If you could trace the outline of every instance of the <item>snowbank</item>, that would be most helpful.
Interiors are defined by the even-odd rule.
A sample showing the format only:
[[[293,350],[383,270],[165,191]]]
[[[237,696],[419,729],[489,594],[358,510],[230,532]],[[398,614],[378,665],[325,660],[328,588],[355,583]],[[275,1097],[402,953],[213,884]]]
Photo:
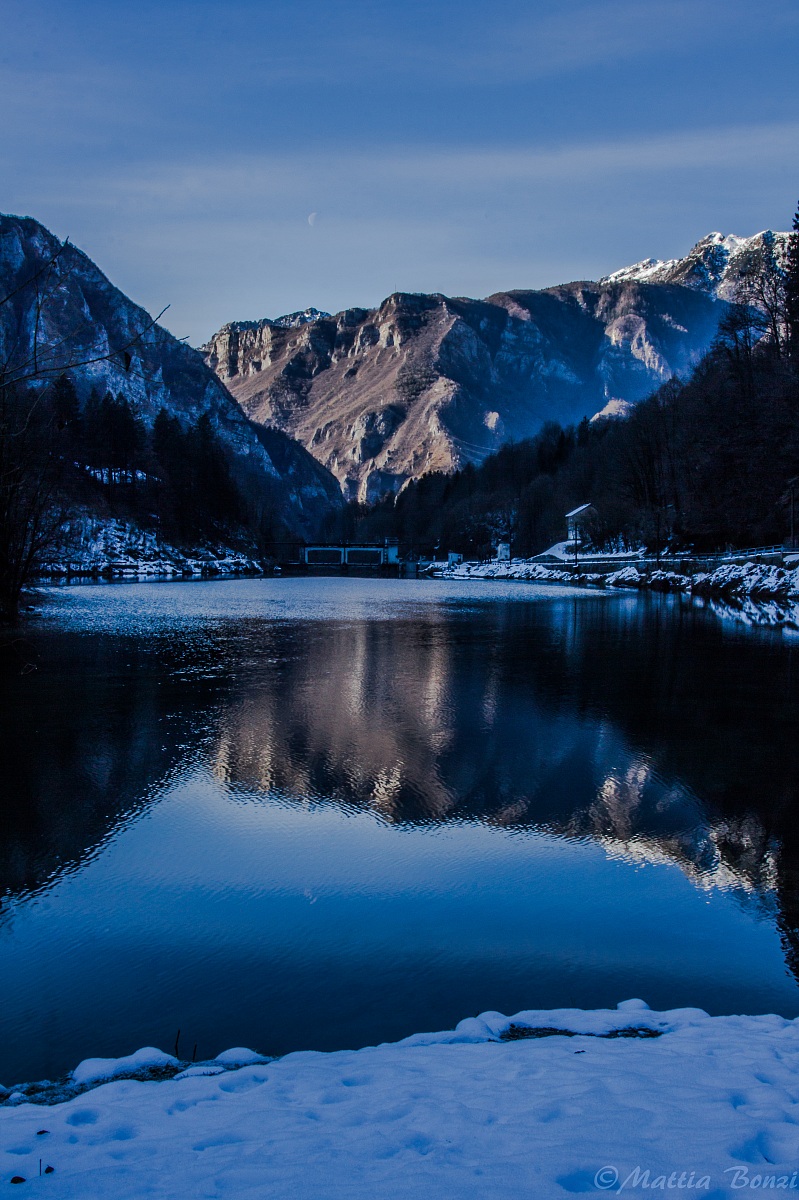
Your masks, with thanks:
[[[438,576],[451,579],[502,579],[673,591],[737,601],[750,600],[767,600],[788,601],[799,597],[799,565],[792,569],[753,562],[739,563],[725,562],[712,572],[700,572],[690,575],[681,574],[664,568],[648,569],[644,564],[628,565],[610,573],[565,570],[527,559],[514,559],[508,562],[488,561],[480,563],[469,562],[450,567],[443,567],[435,572]]]
[[[24,1178],[26,1187],[55,1198],[225,1197],[289,1200],[300,1198],[488,1200],[561,1197],[584,1193],[637,1194],[675,1189],[719,1198],[760,1189],[799,1190],[799,1023],[774,1016],[711,1017],[697,1009],[653,1012],[641,1001],[628,1001],[614,1010],[527,1011],[509,1018],[493,1012],[465,1020],[451,1032],[416,1035],[395,1044],[330,1054],[304,1052],[233,1068],[214,1063],[189,1068],[165,1083],[118,1079],[52,1107],[9,1101],[0,1111],[0,1178]]]
[[[701,597],[716,598],[739,602],[750,601],[779,601],[786,602],[799,597],[799,568],[791,570],[767,564],[748,562],[742,563],[722,563],[713,572],[702,572],[686,575],[662,569],[646,572],[631,566],[607,576],[604,581],[609,586],[625,586],[664,591],[685,592]]]
[[[152,1047],[145,1047],[131,1055],[116,1059],[104,1059],[100,1058],[84,1060],[72,1073],[72,1079],[77,1084],[94,1084],[129,1075],[141,1070],[177,1066],[179,1061],[174,1057]]]
[[[786,600],[794,596],[799,596],[799,568],[791,570],[780,567],[748,562],[744,564],[725,563],[711,573],[693,575],[692,590],[695,594],[738,598]]]
[[[550,566],[532,560],[514,559],[507,562],[492,560],[480,563],[469,562],[450,567],[442,564],[440,569],[434,569],[430,572],[439,577],[450,579],[489,579],[578,584],[588,582],[596,584],[602,582],[604,577],[593,573],[578,573]]]
[[[65,523],[57,546],[38,572],[42,578],[82,577],[105,578],[196,577],[211,574],[261,574],[261,566],[249,555],[220,544],[196,547],[189,551],[177,548],[164,540],[153,530],[144,530],[132,524],[115,518],[104,520],[85,516]]]

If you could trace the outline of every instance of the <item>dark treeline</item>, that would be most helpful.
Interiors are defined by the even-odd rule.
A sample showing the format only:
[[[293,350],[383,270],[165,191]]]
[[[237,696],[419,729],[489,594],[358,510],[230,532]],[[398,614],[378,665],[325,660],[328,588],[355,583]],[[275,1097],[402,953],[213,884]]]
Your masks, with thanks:
[[[103,499],[109,507],[147,524],[155,522],[166,535],[183,541],[213,535],[245,521],[245,505],[233,480],[229,460],[207,413],[200,416],[195,425],[186,425],[162,408],[150,429],[124,396],[100,395],[93,391],[82,408],[71,378],[62,375],[40,399],[45,421],[48,407],[52,414],[49,452],[61,466],[61,492],[70,499]]]
[[[722,320],[714,346],[687,381],[672,379],[623,419],[586,420],[569,429],[550,422],[534,438],[505,446],[478,466],[468,466],[453,475],[432,474],[412,483],[401,493],[370,508],[354,505],[348,510],[346,535],[356,540],[396,536],[407,549],[423,553],[458,551],[469,557],[488,557],[499,541],[510,541],[514,555],[534,555],[566,537],[564,514],[587,501],[598,510],[590,534],[595,546],[645,545],[653,551],[669,548],[706,550],[783,543],[791,536],[791,510],[799,534],[799,220],[796,214],[787,267],[780,267],[768,249],[743,272],[736,301]]]
[[[84,403],[67,373],[36,387],[5,382],[0,372],[0,621],[16,618],[21,592],[48,556],[59,556],[72,525],[84,515],[118,518],[156,532],[172,543],[194,551],[202,545],[233,547],[256,558],[268,560],[276,545],[296,537],[279,474],[269,474],[259,460],[235,454],[219,435],[208,412],[188,422],[162,408],[149,424],[124,395],[100,394],[93,390]],[[287,475],[295,469],[292,440],[275,430],[255,429],[270,461],[282,464]],[[318,523],[325,518],[323,497]]]
[[[15,617],[22,588],[35,572],[36,565],[59,543],[59,529],[82,512],[118,517],[160,532],[167,539],[189,546],[221,540],[252,553],[265,553],[266,546],[284,531],[272,481],[255,470],[246,475],[217,435],[209,414],[203,414],[191,425],[162,409],[150,427],[123,395],[91,393],[82,405],[70,376],[64,375],[38,389],[0,382],[0,618]]]

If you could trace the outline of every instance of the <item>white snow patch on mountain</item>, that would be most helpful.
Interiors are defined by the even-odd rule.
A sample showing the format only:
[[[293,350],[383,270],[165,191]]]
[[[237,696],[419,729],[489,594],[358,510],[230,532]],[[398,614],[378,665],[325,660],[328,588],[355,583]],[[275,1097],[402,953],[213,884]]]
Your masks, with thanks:
[[[591,420],[592,422],[602,419],[613,419],[624,418],[628,416],[634,407],[632,403],[626,400],[618,398],[611,398],[599,412],[595,413]]]
[[[742,269],[751,255],[771,249],[779,265],[784,263],[790,235],[786,232],[765,230],[749,237],[713,232],[701,239],[685,257],[665,260],[649,258],[618,270],[603,278],[600,282],[606,284],[631,282],[680,284],[707,293],[715,298],[732,299]]]
[[[321,319],[329,318],[331,314],[312,307],[308,309],[287,314],[272,320],[271,324],[283,328],[297,328],[303,325],[313,323]]]

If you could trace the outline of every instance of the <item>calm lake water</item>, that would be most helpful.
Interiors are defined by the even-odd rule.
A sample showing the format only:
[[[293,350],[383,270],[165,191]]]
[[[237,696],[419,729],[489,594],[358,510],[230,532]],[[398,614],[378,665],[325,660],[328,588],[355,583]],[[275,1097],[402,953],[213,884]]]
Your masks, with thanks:
[[[444,1027],[484,1009],[611,1005],[637,995],[654,1007],[799,1014],[799,641],[778,631],[750,630],[680,598],[580,592],[532,585],[289,578],[271,580],[67,588],[52,591],[39,615],[0,643],[0,746],[5,780],[0,858],[0,1082],[57,1076],[90,1055],[122,1055],[148,1043],[171,1051],[179,1028],[181,1056],[206,1058],[237,1044],[269,1053],[359,1046]]]

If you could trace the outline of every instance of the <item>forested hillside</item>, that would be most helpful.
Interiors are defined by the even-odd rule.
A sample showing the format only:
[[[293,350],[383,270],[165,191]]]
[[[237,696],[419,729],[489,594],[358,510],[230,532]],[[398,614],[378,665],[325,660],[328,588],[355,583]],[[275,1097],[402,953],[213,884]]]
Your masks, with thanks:
[[[135,530],[145,529],[184,545],[211,540],[258,554],[275,538],[314,536],[329,513],[343,504],[335,479],[295,441],[254,427],[197,352],[179,341],[114,286],[84,253],[55,237],[34,219],[0,215],[0,611],[14,616],[21,587],[56,546],[59,552],[87,522],[118,521]]]

